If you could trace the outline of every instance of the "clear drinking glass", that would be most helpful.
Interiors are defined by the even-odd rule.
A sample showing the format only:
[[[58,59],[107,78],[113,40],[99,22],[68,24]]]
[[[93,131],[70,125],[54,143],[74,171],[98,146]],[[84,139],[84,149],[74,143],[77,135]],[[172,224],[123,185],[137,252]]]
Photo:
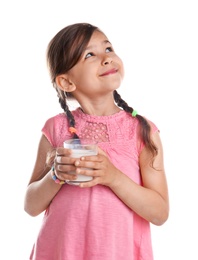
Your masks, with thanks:
[[[97,144],[95,141],[87,139],[68,139],[70,140],[65,140],[63,144],[64,148],[70,149],[72,150],[71,157],[75,158],[79,158],[83,156],[97,155],[98,151],[97,148]],[[88,176],[79,174],[76,176],[78,176],[76,180],[71,180],[65,181],[69,184],[74,185],[79,185],[80,183],[89,181],[93,179],[93,177],[92,176]],[[69,173],[73,174],[76,173],[72,171]]]

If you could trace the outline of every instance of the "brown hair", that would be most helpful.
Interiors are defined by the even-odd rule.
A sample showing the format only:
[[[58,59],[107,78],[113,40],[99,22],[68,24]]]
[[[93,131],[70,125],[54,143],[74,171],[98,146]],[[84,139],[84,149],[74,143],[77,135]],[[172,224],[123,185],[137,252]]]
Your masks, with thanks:
[[[67,105],[67,99],[73,98],[71,93],[65,93],[57,87],[55,79],[58,75],[63,74],[70,70],[73,66],[77,64],[91,37],[94,31],[101,30],[97,27],[87,23],[77,23],[68,26],[59,31],[52,39],[48,44],[47,53],[47,62],[51,78],[52,83],[56,90],[59,98],[59,102],[67,117],[69,122],[70,127],[75,127],[75,121],[73,116]],[[151,128],[147,120],[142,116],[138,114],[136,117],[139,121],[140,125],[140,136],[146,147],[151,153],[154,157],[157,153],[157,149],[155,145],[152,141],[150,137]],[[114,92],[114,99],[117,105],[127,112],[132,114],[133,108],[129,106],[121,97],[115,89]],[[77,134],[73,132],[74,138],[78,138]]]

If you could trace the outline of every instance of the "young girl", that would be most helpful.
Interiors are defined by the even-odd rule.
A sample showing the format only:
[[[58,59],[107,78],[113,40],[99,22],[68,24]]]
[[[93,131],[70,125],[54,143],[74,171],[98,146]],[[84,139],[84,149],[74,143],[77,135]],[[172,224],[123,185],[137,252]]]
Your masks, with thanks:
[[[64,28],[55,35],[48,45],[47,54],[47,60],[52,82],[57,92],[60,104],[64,112],[48,119],[43,126],[35,165],[27,189],[24,206],[26,212],[32,216],[36,216],[45,210],[44,217],[40,231],[31,253],[30,259],[41,260],[153,260],[153,255],[150,228],[150,223],[161,226],[167,219],[169,212],[168,192],[163,160],[163,151],[158,129],[154,123],[140,115],[121,98],[117,91],[123,79],[124,73],[123,63],[116,54],[111,43],[103,32],[98,28],[90,24],[82,23],[77,23]],[[98,146],[98,155],[84,156],[79,159],[71,157],[71,150],[63,148],[63,141],[72,138],[88,138],[96,141]],[[92,176],[93,180],[77,185],[69,185],[68,181],[76,180],[78,174]],[[68,102],[71,98],[79,102],[79,106],[76,110],[70,111]],[[71,170],[77,174],[69,174]]]

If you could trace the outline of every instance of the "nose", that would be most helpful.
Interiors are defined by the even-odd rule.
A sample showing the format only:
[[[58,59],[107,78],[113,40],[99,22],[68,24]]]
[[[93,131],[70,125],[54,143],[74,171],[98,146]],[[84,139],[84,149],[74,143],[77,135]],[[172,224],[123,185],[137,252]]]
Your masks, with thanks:
[[[107,55],[106,55],[103,60],[102,64],[105,65],[107,65],[113,62],[112,58]]]

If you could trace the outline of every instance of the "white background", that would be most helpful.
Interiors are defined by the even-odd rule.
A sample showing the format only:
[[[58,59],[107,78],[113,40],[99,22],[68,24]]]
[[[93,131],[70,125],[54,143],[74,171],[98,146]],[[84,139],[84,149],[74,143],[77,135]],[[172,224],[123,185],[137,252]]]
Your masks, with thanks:
[[[33,1],[0,1],[0,78],[1,149],[0,219],[0,236],[1,240],[0,259],[5,260],[27,260],[40,226],[42,215],[35,218],[31,217],[24,212],[23,205],[25,190],[32,171],[42,127],[46,119],[62,111],[59,105],[56,93],[51,84],[45,62],[45,53],[48,42],[59,30],[69,24],[77,22],[89,22],[101,28],[113,44],[116,52],[123,59],[125,66],[125,78],[119,91],[124,99],[141,114],[152,120],[159,127],[164,148],[166,171],[170,196],[170,216],[168,221],[161,227],[152,226],[152,232],[155,260],[185,260],[198,259],[197,241],[198,223],[197,201],[198,197],[197,180],[198,171],[197,166],[197,134],[198,128],[197,124],[198,50],[198,15],[197,1],[170,0],[164,1],[119,1],[107,0],[93,1],[84,0],[71,1],[49,0]]]

